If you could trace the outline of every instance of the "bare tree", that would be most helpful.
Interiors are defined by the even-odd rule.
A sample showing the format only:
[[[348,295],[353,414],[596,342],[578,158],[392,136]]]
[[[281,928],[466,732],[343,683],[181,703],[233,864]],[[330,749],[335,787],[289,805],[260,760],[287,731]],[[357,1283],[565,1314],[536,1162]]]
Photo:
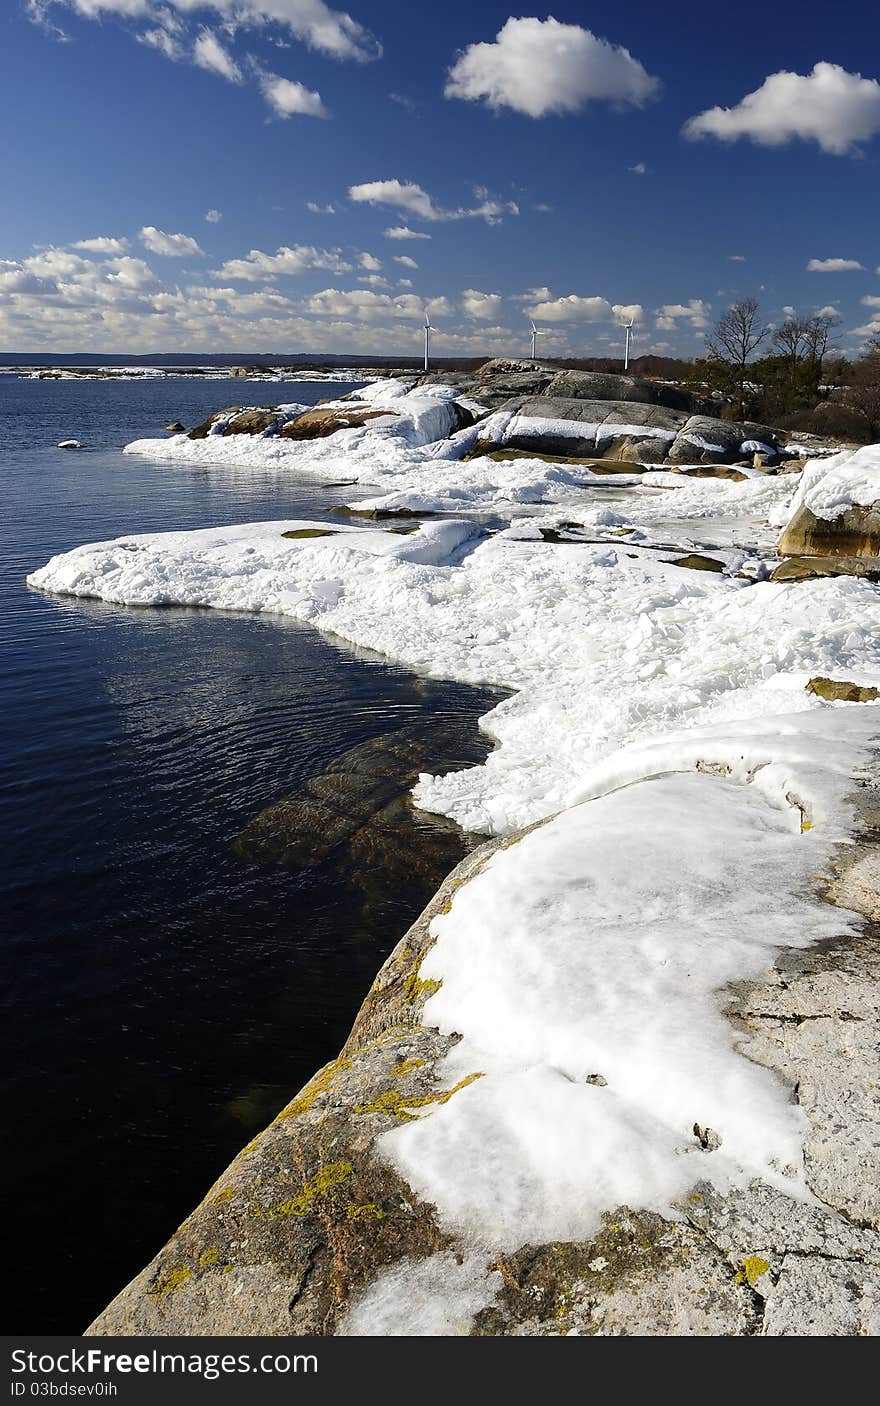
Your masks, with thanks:
[[[750,358],[767,337],[770,329],[760,324],[758,302],[753,296],[736,302],[723,313],[706,339],[710,357],[724,364],[729,370],[731,382],[736,391],[741,415],[745,415],[746,399],[747,365]]]
[[[870,440],[880,438],[880,334],[876,334],[868,341],[865,352],[854,365],[852,369],[852,380],[847,393],[846,402],[864,419]]]
[[[817,314],[807,319],[804,335],[806,350],[808,358],[820,367],[823,359],[828,351],[829,342],[835,329],[840,325],[841,318],[836,314]]]

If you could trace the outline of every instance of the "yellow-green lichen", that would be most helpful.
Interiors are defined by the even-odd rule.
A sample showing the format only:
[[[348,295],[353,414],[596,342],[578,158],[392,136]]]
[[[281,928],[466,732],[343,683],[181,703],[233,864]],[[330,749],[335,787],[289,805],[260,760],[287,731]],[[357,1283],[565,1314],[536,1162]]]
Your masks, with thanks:
[[[403,982],[403,988],[406,995],[411,1001],[415,1001],[422,997],[427,999],[438,991],[442,985],[441,981],[432,979],[421,979],[420,974],[421,963],[413,969]]]
[[[402,1077],[414,1069],[425,1066],[425,1061],[420,1058],[412,1058],[401,1062],[391,1069],[391,1074],[395,1077]]]
[[[169,1270],[158,1278],[148,1292],[155,1297],[162,1297],[174,1291],[192,1277],[192,1270],[183,1264]]]
[[[760,1255],[751,1255],[742,1260],[740,1270],[735,1277],[736,1282],[740,1283],[747,1282],[750,1287],[754,1287],[763,1274],[769,1270],[770,1266],[769,1262]]]
[[[314,1177],[304,1183],[299,1193],[294,1197],[277,1205],[269,1212],[270,1216],[303,1216],[307,1214],[315,1201],[326,1196],[333,1188],[345,1180],[353,1172],[352,1164],[346,1161],[333,1162],[320,1169]]]
[[[229,1202],[232,1198],[234,1194],[232,1187],[225,1187],[218,1192],[211,1200],[212,1205],[219,1207]]]
[[[377,1205],[372,1203],[357,1205],[352,1205],[347,1208],[346,1214],[348,1221],[371,1220],[380,1220],[384,1218],[385,1212]]]
[[[199,1262],[204,1266],[212,1266],[218,1264],[220,1256],[219,1248],[211,1247],[202,1252],[199,1258]]]
[[[298,1116],[310,1110],[321,1096],[328,1091],[337,1075],[351,1067],[352,1060],[341,1056],[322,1069],[290,1104],[277,1115],[274,1122],[279,1123]]]
[[[368,1104],[360,1105],[355,1108],[356,1113],[383,1113],[397,1118],[401,1121],[414,1121],[417,1115],[409,1110],[423,1108],[433,1105],[445,1104],[455,1094],[481,1077],[483,1073],[479,1071],[466,1076],[450,1089],[438,1093],[420,1096],[409,1096],[396,1089],[385,1090]]]

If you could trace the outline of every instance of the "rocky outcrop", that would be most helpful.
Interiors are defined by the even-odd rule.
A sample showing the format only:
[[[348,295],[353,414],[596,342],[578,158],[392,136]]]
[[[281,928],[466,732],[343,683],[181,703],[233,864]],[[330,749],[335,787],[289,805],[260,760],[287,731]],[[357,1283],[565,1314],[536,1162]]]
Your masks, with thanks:
[[[770,579],[779,582],[792,582],[812,580],[822,577],[849,575],[873,581],[880,581],[880,558],[869,558],[842,556],[791,556],[784,559],[773,569]]]
[[[512,410],[516,417],[503,430],[504,449],[532,450],[541,454],[602,457],[637,463],[662,463],[670,444],[687,421],[685,413],[650,404],[539,396],[513,399],[505,403],[505,410]]]
[[[691,413],[697,409],[697,398],[684,388],[636,377],[585,371],[572,370],[558,372],[547,385],[544,393],[549,397],[577,398],[596,401],[608,400],[652,404]]]
[[[376,1138],[454,1097],[477,1073],[446,1089],[433,1073],[456,1039],[421,1023],[423,1006],[437,984],[421,976],[422,961],[432,944],[431,922],[497,851],[520,838],[491,841],[466,857],[388,958],[369,992],[342,1053],[314,1077],[266,1129],[244,1149],[154,1260],[94,1322],[89,1335],[344,1334],[357,1331],[359,1307],[375,1282],[390,1272],[474,1276],[481,1287],[479,1299],[456,1330],[481,1335],[827,1336],[877,1334],[880,1281],[880,1149],[877,1136],[878,1092],[873,1074],[878,1027],[876,990],[880,967],[880,845],[880,777],[864,777],[853,796],[860,839],[840,849],[825,883],[826,899],[866,915],[862,931],[812,948],[783,952],[765,976],[730,989],[730,1015],[740,1032],[742,1054],[778,1073],[804,1111],[806,1176],[813,1200],[793,1199],[763,1181],[723,1194],[695,1173],[695,1183],[673,1219],[625,1205],[609,1211],[599,1232],[587,1241],[522,1245],[515,1253],[479,1259],[442,1228],[435,1213],[377,1154]],[[695,1129],[695,1141],[711,1157],[711,1129]]]
[[[752,422],[734,422],[695,414],[689,418],[669,450],[668,459],[673,463],[699,464],[743,459],[744,455],[750,464],[754,449],[743,449],[745,445],[763,444],[772,449],[779,448],[782,440],[781,434],[770,427]]]

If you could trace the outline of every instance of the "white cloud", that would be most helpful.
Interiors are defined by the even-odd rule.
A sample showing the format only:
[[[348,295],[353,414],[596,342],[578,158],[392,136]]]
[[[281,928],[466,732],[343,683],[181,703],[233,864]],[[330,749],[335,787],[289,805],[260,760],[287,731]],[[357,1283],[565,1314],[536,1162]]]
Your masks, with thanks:
[[[338,273],[351,272],[351,265],[342,259],[338,251],[298,245],[293,247],[281,246],[274,255],[255,249],[250,250],[247,258],[228,260],[212,277],[255,282],[271,279],[278,275],[299,275],[312,270],[322,270]]]
[[[321,0],[28,0],[32,18],[45,19],[50,10],[66,8],[86,19],[99,20],[111,14],[123,19],[160,21],[166,32],[181,28],[181,19],[188,19],[194,10],[210,11],[227,23],[228,27],[262,29],[270,25],[278,26],[313,49],[337,59],[370,60],[381,55],[381,45],[369,31],[346,13],[334,10]]]
[[[393,256],[393,261],[403,266],[414,270],[418,268],[417,262],[409,256],[405,255]]]
[[[156,49],[172,61],[179,61],[185,58],[186,52],[183,46],[175,36],[167,28],[160,25],[147,30],[135,36],[138,41]]]
[[[427,304],[414,294],[407,293],[396,295],[374,293],[370,289],[346,290],[327,289],[313,295],[307,299],[305,307],[308,312],[320,316],[352,316],[361,320],[380,320],[386,317],[398,319],[422,319],[426,305],[431,315],[452,316],[453,309],[445,298],[428,299]]]
[[[326,119],[330,116],[318,92],[309,90],[301,83],[266,72],[261,72],[259,78],[259,85],[264,98],[278,117],[286,119],[294,114]]]
[[[214,208],[207,210],[205,216],[205,220],[209,223],[214,224],[219,223],[222,219],[222,212]]]
[[[458,57],[449,71],[444,92],[447,97],[484,102],[492,109],[507,107],[536,119],[552,113],[579,112],[588,102],[597,100],[641,106],[658,95],[661,86],[627,50],[598,37],[588,29],[548,19],[510,17],[491,43],[472,43]]]
[[[553,297],[549,287],[544,286],[530,289],[521,294],[511,295],[511,301],[516,301],[524,303],[532,303],[548,301]]]
[[[173,257],[182,257],[202,254],[203,252],[195,239],[182,233],[169,234],[152,226],[144,226],[140,232],[141,241],[151,253]]]
[[[838,308],[832,304],[828,304],[815,310],[815,316],[822,317],[834,317],[838,315]]]
[[[644,316],[644,310],[641,304],[637,304],[623,305],[615,304],[612,308],[613,315],[622,322],[640,322]]]
[[[497,318],[501,311],[503,303],[501,295],[493,293],[487,293],[472,289],[465,289],[462,293],[462,307],[466,316],[472,319],[490,321]]]
[[[648,168],[644,162],[639,162],[627,168],[629,172],[638,175],[643,175],[647,173]]]
[[[864,267],[859,261],[843,258],[831,258],[823,259],[811,258],[807,265],[807,271],[818,272],[833,272],[864,271]]]
[[[548,301],[542,301],[527,309],[533,319],[547,322],[590,321],[604,321],[612,316],[612,307],[606,299],[596,296],[585,297],[579,295],[571,294]]]
[[[193,47],[193,57],[196,65],[221,76],[234,83],[241,82],[243,76],[241,70],[230,54],[211,30],[204,28],[199,34]]]
[[[490,224],[499,223],[504,214],[519,214],[516,202],[495,200],[482,186],[474,189],[480,203],[475,207],[448,209],[438,206],[432,197],[419,184],[391,179],[354,185],[349,188],[349,198],[354,202],[402,209],[417,218],[428,222],[447,221],[468,218],[481,218]],[[411,234],[385,232],[391,238],[415,237]]]
[[[386,288],[390,286],[387,279],[380,274],[376,273],[372,273],[359,276],[359,282],[372,287],[377,287]]]
[[[398,280],[398,286],[404,288],[413,288],[413,281],[408,278],[402,278]]]
[[[694,331],[703,330],[709,326],[710,306],[702,300],[693,299],[687,304],[666,304],[656,309],[657,319],[655,323],[656,330],[665,331],[675,331],[679,321],[687,322]]]
[[[872,308],[880,308],[880,296],[866,295],[860,300],[863,305]]]
[[[427,240],[432,237],[430,234],[413,230],[404,225],[387,228],[383,232],[385,237],[394,240],[404,240],[408,239],[423,240]]]
[[[327,215],[332,215],[336,214],[335,207],[331,204],[322,205],[311,200],[306,202],[306,207],[312,214]]]
[[[714,107],[690,119],[681,130],[691,140],[711,135],[723,141],[735,141],[743,137],[763,146],[780,146],[795,138],[815,142],[826,152],[837,155],[849,154],[880,130],[880,83],[828,62],[818,62],[808,76],[782,70],[767,77],[761,87],[748,94],[733,108]]]
[[[105,236],[99,236],[77,241],[71,247],[96,254],[115,255],[124,254],[128,248],[128,243],[127,239]]]
[[[371,272],[378,272],[382,267],[381,261],[375,256],[367,252],[361,252],[358,257],[359,266]]]
[[[728,255],[729,261],[736,262],[746,262],[746,257],[742,255]]]

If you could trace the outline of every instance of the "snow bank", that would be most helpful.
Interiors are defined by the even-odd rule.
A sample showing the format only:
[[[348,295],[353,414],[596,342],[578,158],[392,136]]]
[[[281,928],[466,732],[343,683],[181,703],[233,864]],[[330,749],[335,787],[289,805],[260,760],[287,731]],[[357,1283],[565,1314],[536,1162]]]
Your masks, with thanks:
[[[623,1204],[665,1213],[704,1176],[720,1189],[761,1177],[789,1195],[806,1197],[800,1145],[805,1116],[773,1074],[736,1052],[737,1032],[724,1015],[718,993],[728,982],[760,976],[782,947],[803,946],[850,931],[847,915],[814,899],[815,878],[833,840],[845,833],[845,797],[869,736],[880,731],[880,719],[825,712],[754,727],[744,736],[715,734],[714,756],[739,764],[743,742],[772,769],[778,744],[790,757],[767,786],[758,767],[751,784],[698,774],[663,775],[574,807],[494,856],[431,924],[435,944],[420,966],[419,979],[442,983],[424,1008],[424,1023],[461,1036],[439,1070],[441,1088],[469,1082],[425,1116],[386,1133],[378,1147],[420,1196],[438,1208],[443,1226],[493,1249],[586,1238],[599,1230],[602,1211]],[[819,787],[831,824],[806,830],[801,809],[785,800],[779,785],[786,770]],[[721,1150],[705,1153],[693,1135],[695,1122],[721,1136]],[[657,746],[654,765],[673,771],[676,749]]]
[[[880,445],[867,445],[855,451],[847,450],[825,459],[814,459],[804,467],[786,519],[776,522],[781,526],[802,506],[807,508],[819,518],[833,521],[855,505],[868,506],[880,500]]]
[[[468,829],[499,835],[569,805],[595,764],[631,742],[714,722],[825,707],[803,688],[811,673],[836,674],[866,683],[880,683],[880,595],[870,583],[852,578],[821,579],[792,586],[682,569],[620,536],[594,544],[558,545],[521,539],[516,528],[483,538],[473,521],[457,520],[425,524],[412,536],[353,529],[324,537],[290,540],[280,534],[304,525],[282,522],[193,533],[154,534],[87,546],[54,558],[28,580],[41,589],[129,604],[186,604],[289,614],[429,675],[513,690],[481,723],[498,744],[482,766],[440,777],[423,776],[414,792],[419,805],[451,816]],[[727,511],[736,489],[751,503],[752,483],[723,485]],[[635,497],[627,512],[634,527],[641,519],[642,497]],[[707,485],[698,479],[686,491],[697,496]],[[589,533],[592,518],[582,512],[578,519]]]

